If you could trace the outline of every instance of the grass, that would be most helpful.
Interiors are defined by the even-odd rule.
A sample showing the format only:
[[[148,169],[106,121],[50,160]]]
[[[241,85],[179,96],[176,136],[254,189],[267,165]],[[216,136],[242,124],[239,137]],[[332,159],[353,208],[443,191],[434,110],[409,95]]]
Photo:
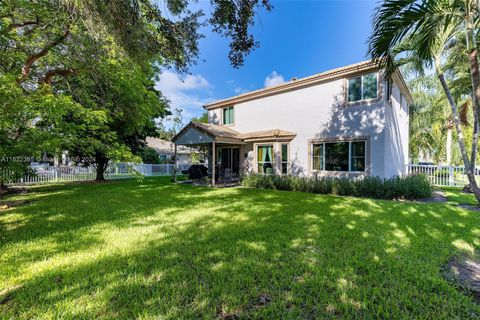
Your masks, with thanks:
[[[462,192],[461,189],[457,188],[449,187],[442,187],[441,189],[444,193],[447,198],[448,202],[454,204],[459,205],[457,204],[470,205],[476,205],[478,204],[473,194],[469,193]]]
[[[8,197],[9,202],[21,201],[29,202],[0,212],[0,318],[138,318],[142,319],[223,318],[288,318],[292,319],[331,318],[479,318],[480,306],[442,277],[442,268],[452,256],[474,253],[480,244],[480,213],[468,211],[449,204],[396,202],[244,188],[215,189],[173,184],[163,177],[138,182],[130,179],[103,184],[71,184],[36,187],[33,193]]]

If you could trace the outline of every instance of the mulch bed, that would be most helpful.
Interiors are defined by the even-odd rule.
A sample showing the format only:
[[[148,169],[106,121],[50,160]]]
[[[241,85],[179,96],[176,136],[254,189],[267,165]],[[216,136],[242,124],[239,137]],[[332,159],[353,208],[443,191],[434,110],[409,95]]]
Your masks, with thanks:
[[[28,188],[24,187],[9,187],[5,189],[0,189],[0,196],[11,195],[26,194],[29,192]]]

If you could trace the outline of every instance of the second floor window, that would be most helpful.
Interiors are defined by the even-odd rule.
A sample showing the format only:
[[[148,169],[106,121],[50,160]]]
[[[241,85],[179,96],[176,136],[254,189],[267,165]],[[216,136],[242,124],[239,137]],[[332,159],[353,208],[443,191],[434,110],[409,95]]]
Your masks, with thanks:
[[[234,123],[234,108],[232,107],[228,107],[223,109],[223,124],[225,125],[229,125]]]
[[[377,98],[377,94],[378,89],[377,82],[377,73],[371,73],[348,79],[348,102],[355,102],[365,100],[373,99]]]

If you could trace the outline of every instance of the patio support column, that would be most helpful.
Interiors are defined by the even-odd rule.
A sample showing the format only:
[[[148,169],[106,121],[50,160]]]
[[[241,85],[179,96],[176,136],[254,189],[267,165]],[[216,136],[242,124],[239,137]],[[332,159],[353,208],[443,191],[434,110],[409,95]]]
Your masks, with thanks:
[[[216,164],[216,144],[214,140],[212,143],[212,186],[215,186],[215,182]]]
[[[177,174],[176,170],[177,166],[177,145],[178,144],[174,143],[174,158],[173,175],[173,181],[176,182],[177,182]]]

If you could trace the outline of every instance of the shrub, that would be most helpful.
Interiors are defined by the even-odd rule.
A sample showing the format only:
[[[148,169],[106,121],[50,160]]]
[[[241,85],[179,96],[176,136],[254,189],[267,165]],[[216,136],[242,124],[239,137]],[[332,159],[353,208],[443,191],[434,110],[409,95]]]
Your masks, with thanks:
[[[266,189],[273,189],[291,191],[307,192],[321,194],[329,194],[384,199],[393,199],[397,198],[412,199],[418,199],[431,197],[432,189],[425,175],[412,175],[387,179],[382,179],[378,177],[368,177],[356,179],[343,177],[339,178],[329,177],[301,177],[286,175],[276,175],[250,174],[242,177],[242,184],[246,187]]]
[[[282,190],[291,191],[293,187],[292,186],[292,177],[284,175],[275,175],[277,176],[272,176],[273,188],[277,189],[278,190]]]
[[[432,189],[430,184],[426,176],[422,175],[412,175],[404,178],[399,178],[399,182],[401,194],[404,198],[409,199],[417,199],[431,197],[432,193]]]
[[[271,175],[255,174],[250,174],[248,175],[247,175],[242,178],[242,182],[243,186],[247,187],[265,189],[272,189],[274,188],[273,181],[273,176]]]

